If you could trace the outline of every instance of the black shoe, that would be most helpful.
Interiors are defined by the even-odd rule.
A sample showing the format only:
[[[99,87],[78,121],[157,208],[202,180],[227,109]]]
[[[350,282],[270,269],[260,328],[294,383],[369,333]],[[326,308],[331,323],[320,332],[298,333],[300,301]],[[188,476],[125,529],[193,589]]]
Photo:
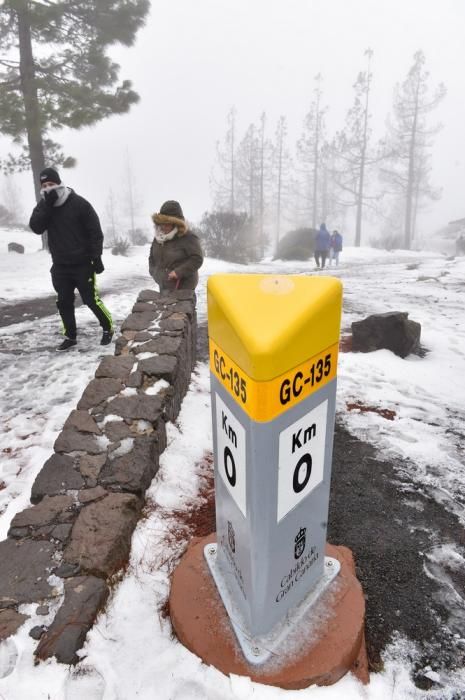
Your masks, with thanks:
[[[104,330],[102,334],[101,343],[99,344],[103,345],[107,345],[111,343],[114,334],[113,330]]]
[[[75,339],[69,338],[65,338],[61,344],[55,349],[58,351],[64,351],[69,349],[77,345],[77,340]]]

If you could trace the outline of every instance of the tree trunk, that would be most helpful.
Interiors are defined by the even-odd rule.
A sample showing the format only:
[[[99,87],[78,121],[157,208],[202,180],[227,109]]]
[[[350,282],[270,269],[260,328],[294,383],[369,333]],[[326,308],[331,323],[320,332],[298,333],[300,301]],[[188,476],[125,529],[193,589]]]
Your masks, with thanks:
[[[261,117],[260,149],[260,172],[259,195],[259,239],[260,255],[263,259],[265,249],[264,240],[264,144],[265,122],[265,114],[263,113]]]
[[[362,226],[364,185],[368,134],[369,97],[371,76],[370,67],[372,52],[368,52],[368,64],[366,74],[365,107],[364,112],[364,122],[362,146],[361,151],[359,175],[359,183],[357,195],[356,225],[355,240],[355,246],[360,248],[361,242],[361,238]]]
[[[319,170],[320,144],[322,121],[322,115],[320,110],[321,98],[321,74],[316,77],[317,81],[316,96],[316,107],[315,111],[316,119],[315,129],[314,152],[313,184],[313,202],[312,227],[316,229],[317,217],[318,190]]]
[[[40,200],[40,186],[39,175],[45,166],[43,146],[41,118],[35,76],[35,69],[32,48],[31,33],[28,2],[24,0],[17,7],[20,60],[20,72],[21,90],[24,102],[27,137],[36,201]],[[43,248],[48,249],[46,233],[42,237]]]
[[[315,229],[316,227],[317,211],[317,195],[318,181],[319,171],[318,173],[319,164],[318,160],[319,156],[319,98],[317,102],[316,117],[316,124],[314,148],[314,157],[313,180],[312,212],[312,228]]]
[[[404,245],[407,250],[411,249],[412,227],[412,210],[415,179],[415,151],[417,130],[417,126],[419,103],[419,99],[420,77],[417,84],[413,119],[409,147],[408,178],[406,192],[406,203],[404,229]]]
[[[231,118],[231,136],[230,143],[231,147],[230,150],[230,181],[231,185],[230,192],[230,211],[234,213],[235,209],[235,144],[235,113],[232,109],[230,114]]]
[[[277,254],[279,245],[280,235],[281,206],[282,175],[283,146],[284,133],[283,132],[283,125],[281,121],[280,125],[279,136],[279,146],[278,169],[277,203],[276,218],[276,236],[275,249]]]

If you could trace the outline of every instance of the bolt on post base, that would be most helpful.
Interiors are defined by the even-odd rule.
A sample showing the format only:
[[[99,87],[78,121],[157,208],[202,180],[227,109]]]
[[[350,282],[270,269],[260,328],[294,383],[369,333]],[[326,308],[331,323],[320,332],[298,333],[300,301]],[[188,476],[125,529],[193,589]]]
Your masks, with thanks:
[[[237,639],[245,658],[250,664],[257,665],[265,663],[281,646],[298,623],[316,603],[320,597],[339,573],[341,566],[337,559],[325,556],[323,574],[314,587],[300,604],[288,612],[284,618],[267,634],[254,636],[248,631],[243,617],[234,602],[234,598],[225,582],[221,569],[217,562],[217,543],[210,543],[204,547],[204,555],[211,574],[213,578]]]

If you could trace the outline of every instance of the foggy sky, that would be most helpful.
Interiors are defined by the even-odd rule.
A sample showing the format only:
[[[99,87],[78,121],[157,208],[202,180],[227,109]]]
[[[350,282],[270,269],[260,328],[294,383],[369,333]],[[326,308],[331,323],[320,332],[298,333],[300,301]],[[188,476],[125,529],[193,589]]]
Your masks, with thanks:
[[[72,132],[67,130],[54,135],[78,161],[76,169],[61,172],[65,181],[93,203],[104,220],[107,196],[111,188],[122,216],[128,177],[134,182],[140,202],[141,220],[150,228],[150,216],[166,198],[180,199],[186,217],[195,222],[211,205],[210,174],[215,158],[215,142],[225,136],[227,112],[233,104],[237,108],[239,137],[251,121],[258,123],[262,110],[267,113],[269,137],[273,135],[278,117],[284,113],[289,123],[289,145],[292,151],[311,101],[315,74],[322,73],[329,135],[343,126],[345,115],[353,100],[352,86],[359,71],[365,69],[364,50],[373,48],[371,109],[375,139],[384,135],[386,114],[391,110],[394,84],[404,80],[416,50],[424,49],[432,87],[443,81],[449,90],[445,99],[431,115],[430,124],[441,121],[445,126],[435,139],[432,183],[443,188],[442,199],[419,217],[419,229],[427,234],[453,219],[465,217],[465,202],[462,194],[465,177],[465,86],[463,81],[465,8],[464,0],[391,0],[387,3],[364,0],[154,0],[146,27],[139,32],[135,46],[129,49],[114,49],[112,54],[121,65],[120,77],[131,79],[142,100],[126,116],[109,118],[95,127]],[[18,176],[27,213],[34,203],[30,173]],[[1,149],[4,154],[9,146],[2,138]]]

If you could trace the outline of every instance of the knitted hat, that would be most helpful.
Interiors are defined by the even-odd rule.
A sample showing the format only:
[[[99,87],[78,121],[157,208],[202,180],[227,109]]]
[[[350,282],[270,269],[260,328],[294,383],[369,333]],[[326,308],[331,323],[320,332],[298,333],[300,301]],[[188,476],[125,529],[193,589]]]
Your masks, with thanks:
[[[179,232],[182,233],[186,231],[187,227],[181,205],[176,200],[168,200],[162,204],[159,212],[152,215],[152,219],[156,225],[167,224],[172,224],[177,227]]]
[[[42,170],[39,177],[41,183],[47,182],[52,182],[58,185],[62,183],[58,173],[54,168],[49,167]]]

